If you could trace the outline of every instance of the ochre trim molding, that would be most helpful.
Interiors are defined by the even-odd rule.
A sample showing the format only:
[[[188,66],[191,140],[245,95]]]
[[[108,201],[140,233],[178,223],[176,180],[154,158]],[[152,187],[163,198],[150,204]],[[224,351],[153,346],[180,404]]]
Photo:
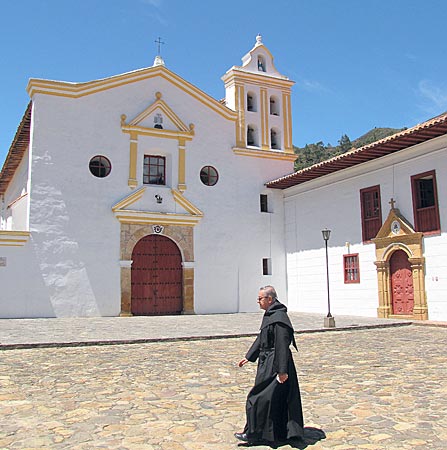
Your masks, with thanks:
[[[123,210],[115,211],[115,217],[118,219],[120,223],[127,224],[145,224],[166,225],[189,226],[194,226],[199,222],[202,217],[200,216],[194,216],[186,214],[166,213],[149,212],[145,211]]]
[[[127,196],[123,199],[112,206],[112,211],[115,212],[119,210],[123,209],[129,206],[139,200],[143,195],[146,189],[146,187],[141,187],[141,188]]]
[[[168,213],[152,211],[144,211],[123,209],[140,200],[147,188],[144,186],[139,189],[118,202],[112,206],[112,210],[120,223],[127,224],[147,224],[164,225],[195,226],[200,220],[205,215],[197,208],[178,191],[174,189],[171,190],[172,195],[175,202],[185,209],[186,213],[182,214],[178,213]]]
[[[4,230],[0,230],[0,246],[24,246],[28,241],[31,234],[29,231],[22,231]]]
[[[261,125],[261,147],[263,150],[267,150],[270,148],[269,137],[269,119],[268,121],[269,113],[269,107],[268,100],[267,89],[262,87],[260,90],[260,102],[261,106],[260,110],[261,116],[260,115]]]
[[[245,128],[245,90],[243,85],[237,83],[235,86],[235,101],[236,113],[239,115],[235,124],[236,130],[236,142],[238,147],[245,147],[246,143],[246,136],[247,132]]]
[[[291,104],[290,93],[283,92],[282,96],[283,116],[284,142],[284,146],[285,150],[289,153],[293,153],[292,134],[292,129]]]
[[[50,95],[72,98],[77,98],[92,94],[117,87],[157,77],[164,79],[171,83],[220,115],[226,119],[236,121],[238,115],[224,105],[168,69],[164,66],[155,66],[113,76],[108,78],[81,83],[73,83],[40,79],[30,79],[26,88],[28,93],[31,98],[37,94]]]
[[[225,88],[231,86],[235,82],[236,78],[238,82],[242,81],[250,84],[270,88],[278,88],[291,89],[295,82],[285,77],[279,77],[275,76],[262,72],[259,74],[242,70],[234,67],[228,71],[222,78],[225,84]]]
[[[260,150],[244,148],[240,148],[234,147],[233,152],[237,155],[254,157],[270,159],[289,161],[296,161],[297,155],[282,151],[266,150],[258,149]]]
[[[178,191],[172,189],[172,193],[175,201],[181,206],[188,212],[193,215],[199,217],[203,217],[203,212],[201,211],[197,208]]]

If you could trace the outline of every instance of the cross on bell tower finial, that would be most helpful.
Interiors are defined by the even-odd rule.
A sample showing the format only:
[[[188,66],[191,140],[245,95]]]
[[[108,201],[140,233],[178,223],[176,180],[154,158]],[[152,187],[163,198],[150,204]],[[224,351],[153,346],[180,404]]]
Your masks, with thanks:
[[[161,39],[161,37],[157,37],[159,38],[155,40],[155,42],[158,46],[158,52],[153,64],[153,67],[162,65],[163,67],[165,64],[163,58],[162,59],[160,52],[162,43],[163,45],[164,43]]]
[[[158,45],[158,53],[156,54],[160,55],[161,45],[164,44],[165,44],[161,39],[161,37],[159,37],[155,40],[155,43],[159,44]]]
[[[392,197],[389,202],[389,203],[391,207],[391,209],[395,209],[395,204],[396,202]]]

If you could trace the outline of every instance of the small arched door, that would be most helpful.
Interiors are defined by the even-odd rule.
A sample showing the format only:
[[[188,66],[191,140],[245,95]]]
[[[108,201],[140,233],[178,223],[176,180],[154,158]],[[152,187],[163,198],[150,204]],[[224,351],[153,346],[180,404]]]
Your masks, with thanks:
[[[131,311],[133,315],[165,315],[181,313],[183,306],[182,259],[180,251],[174,242],[165,236],[157,235],[148,235],[138,241],[132,253],[131,286]]]
[[[391,286],[393,315],[412,315],[414,306],[414,294],[412,274],[412,270],[406,253],[402,250],[397,250],[392,255],[390,261]]]

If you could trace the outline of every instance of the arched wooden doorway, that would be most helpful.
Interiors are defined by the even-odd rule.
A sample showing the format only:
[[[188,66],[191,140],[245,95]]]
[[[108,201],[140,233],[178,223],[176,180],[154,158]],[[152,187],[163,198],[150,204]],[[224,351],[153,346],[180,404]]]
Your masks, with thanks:
[[[390,259],[391,291],[392,311],[394,315],[413,315],[414,303],[414,292],[412,268],[407,255],[403,250],[396,250],[392,255]]]
[[[182,313],[183,301],[182,295],[183,291],[182,281],[183,277],[182,266],[182,258],[179,248],[171,239],[161,235],[152,234],[144,237],[138,241],[133,250],[132,255],[131,282],[131,314],[136,315],[165,315]]]

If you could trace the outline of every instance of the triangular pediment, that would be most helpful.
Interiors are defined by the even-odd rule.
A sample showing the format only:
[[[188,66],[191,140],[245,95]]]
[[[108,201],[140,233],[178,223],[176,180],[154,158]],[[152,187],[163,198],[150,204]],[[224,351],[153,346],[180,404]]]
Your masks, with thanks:
[[[398,208],[392,208],[389,213],[387,218],[380,229],[375,239],[388,238],[411,235],[416,233],[412,226],[400,212]]]
[[[139,114],[130,121],[127,120],[127,116],[123,114],[121,118],[121,125],[124,132],[130,132],[134,131],[138,134],[144,134],[155,135],[160,137],[175,138],[183,138],[187,140],[191,140],[194,134],[194,125],[190,123],[188,127],[162,98],[162,94],[157,91],[155,101]]]
[[[193,226],[197,224],[203,216],[203,213],[188,200],[184,197],[182,193],[174,189],[152,189],[144,186],[127,196],[112,206],[112,210],[118,220],[122,223],[147,223],[163,225],[186,225]],[[160,197],[162,201],[159,203]]]

